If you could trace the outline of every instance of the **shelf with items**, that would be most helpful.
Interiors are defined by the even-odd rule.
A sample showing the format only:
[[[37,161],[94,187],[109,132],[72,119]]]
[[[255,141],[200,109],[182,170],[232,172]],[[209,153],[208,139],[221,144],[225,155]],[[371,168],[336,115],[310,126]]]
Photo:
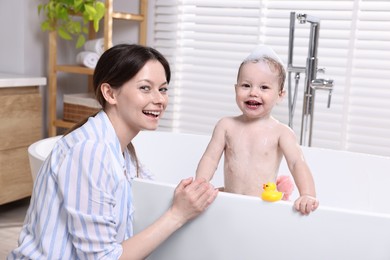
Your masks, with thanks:
[[[76,123],[74,122],[64,120],[57,117],[57,73],[61,72],[75,74],[80,74],[88,76],[88,88],[91,93],[92,89],[92,77],[94,70],[90,68],[79,65],[68,64],[64,65],[57,63],[57,42],[58,38],[56,30],[49,32],[49,49],[48,92],[49,101],[48,108],[48,118],[49,122],[48,129],[48,135],[53,136],[57,135],[57,129],[62,128],[67,129],[72,127]],[[148,0],[139,0],[139,13],[135,14],[134,13],[118,12],[113,10],[113,4],[114,0],[105,0],[105,9],[103,34],[104,44],[104,51],[111,47],[112,47],[113,21],[118,19],[121,20],[134,21],[138,23],[139,28],[138,32],[139,36],[138,44],[146,45],[147,25],[147,10]],[[92,23],[91,23],[88,37],[89,40],[96,39],[96,34],[92,28]]]

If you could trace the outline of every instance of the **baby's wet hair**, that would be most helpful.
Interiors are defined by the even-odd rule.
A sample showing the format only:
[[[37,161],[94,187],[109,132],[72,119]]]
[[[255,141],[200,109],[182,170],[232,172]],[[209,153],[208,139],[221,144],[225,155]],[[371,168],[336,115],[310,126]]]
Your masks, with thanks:
[[[244,59],[240,66],[238,72],[237,79],[237,81],[240,74],[242,66],[247,63],[250,62],[254,63],[263,62],[267,64],[272,72],[277,72],[279,80],[279,87],[282,92],[284,88],[284,84],[286,76],[286,71],[285,71],[283,62],[274,50],[270,47],[269,46],[260,44]]]
[[[263,62],[267,64],[272,72],[277,72],[279,81],[279,85],[280,91],[283,91],[286,76],[286,72],[283,65],[278,61],[273,58],[267,56],[263,56],[259,58],[245,59],[240,65],[238,71],[237,78],[237,82],[240,75],[242,66],[248,63],[254,63]]]

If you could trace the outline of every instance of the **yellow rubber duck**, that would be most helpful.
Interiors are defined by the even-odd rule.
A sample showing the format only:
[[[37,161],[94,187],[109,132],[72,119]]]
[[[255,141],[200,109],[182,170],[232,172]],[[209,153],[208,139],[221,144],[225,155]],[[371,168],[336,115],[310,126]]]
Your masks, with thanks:
[[[278,191],[277,192],[276,184],[273,182],[267,182],[269,183],[263,184],[263,190],[264,190],[261,195],[261,198],[266,201],[273,202],[281,200],[283,196],[283,193]]]

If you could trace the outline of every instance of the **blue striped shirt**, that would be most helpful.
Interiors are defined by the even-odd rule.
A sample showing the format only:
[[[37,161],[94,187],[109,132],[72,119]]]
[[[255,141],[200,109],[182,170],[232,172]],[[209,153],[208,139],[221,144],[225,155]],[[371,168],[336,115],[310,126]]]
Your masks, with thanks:
[[[132,221],[133,215],[131,180],[135,175],[135,167],[127,150],[122,154],[120,144],[113,127],[105,112],[101,111],[81,127],[60,139],[42,166],[35,182],[30,204],[19,239],[19,246],[11,252],[7,259],[118,259],[122,253],[121,242],[133,235]],[[144,177],[151,178],[150,174],[143,172]]]

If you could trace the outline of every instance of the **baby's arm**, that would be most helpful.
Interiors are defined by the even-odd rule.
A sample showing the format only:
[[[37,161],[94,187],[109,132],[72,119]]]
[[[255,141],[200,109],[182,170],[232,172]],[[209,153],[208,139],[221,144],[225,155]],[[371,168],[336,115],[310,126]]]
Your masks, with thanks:
[[[224,119],[221,119],[217,124],[214,129],[213,134],[209,143],[198,165],[196,172],[196,178],[203,178],[210,182],[217,168],[225,147],[225,134]]]
[[[317,208],[319,204],[318,200],[316,198],[316,194],[314,180],[308,165],[305,160],[302,150],[296,139],[295,133],[288,127],[286,125],[280,137],[280,146],[285,157],[289,168],[300,193],[300,197],[295,201],[294,205],[295,209],[303,214],[309,214]]]

